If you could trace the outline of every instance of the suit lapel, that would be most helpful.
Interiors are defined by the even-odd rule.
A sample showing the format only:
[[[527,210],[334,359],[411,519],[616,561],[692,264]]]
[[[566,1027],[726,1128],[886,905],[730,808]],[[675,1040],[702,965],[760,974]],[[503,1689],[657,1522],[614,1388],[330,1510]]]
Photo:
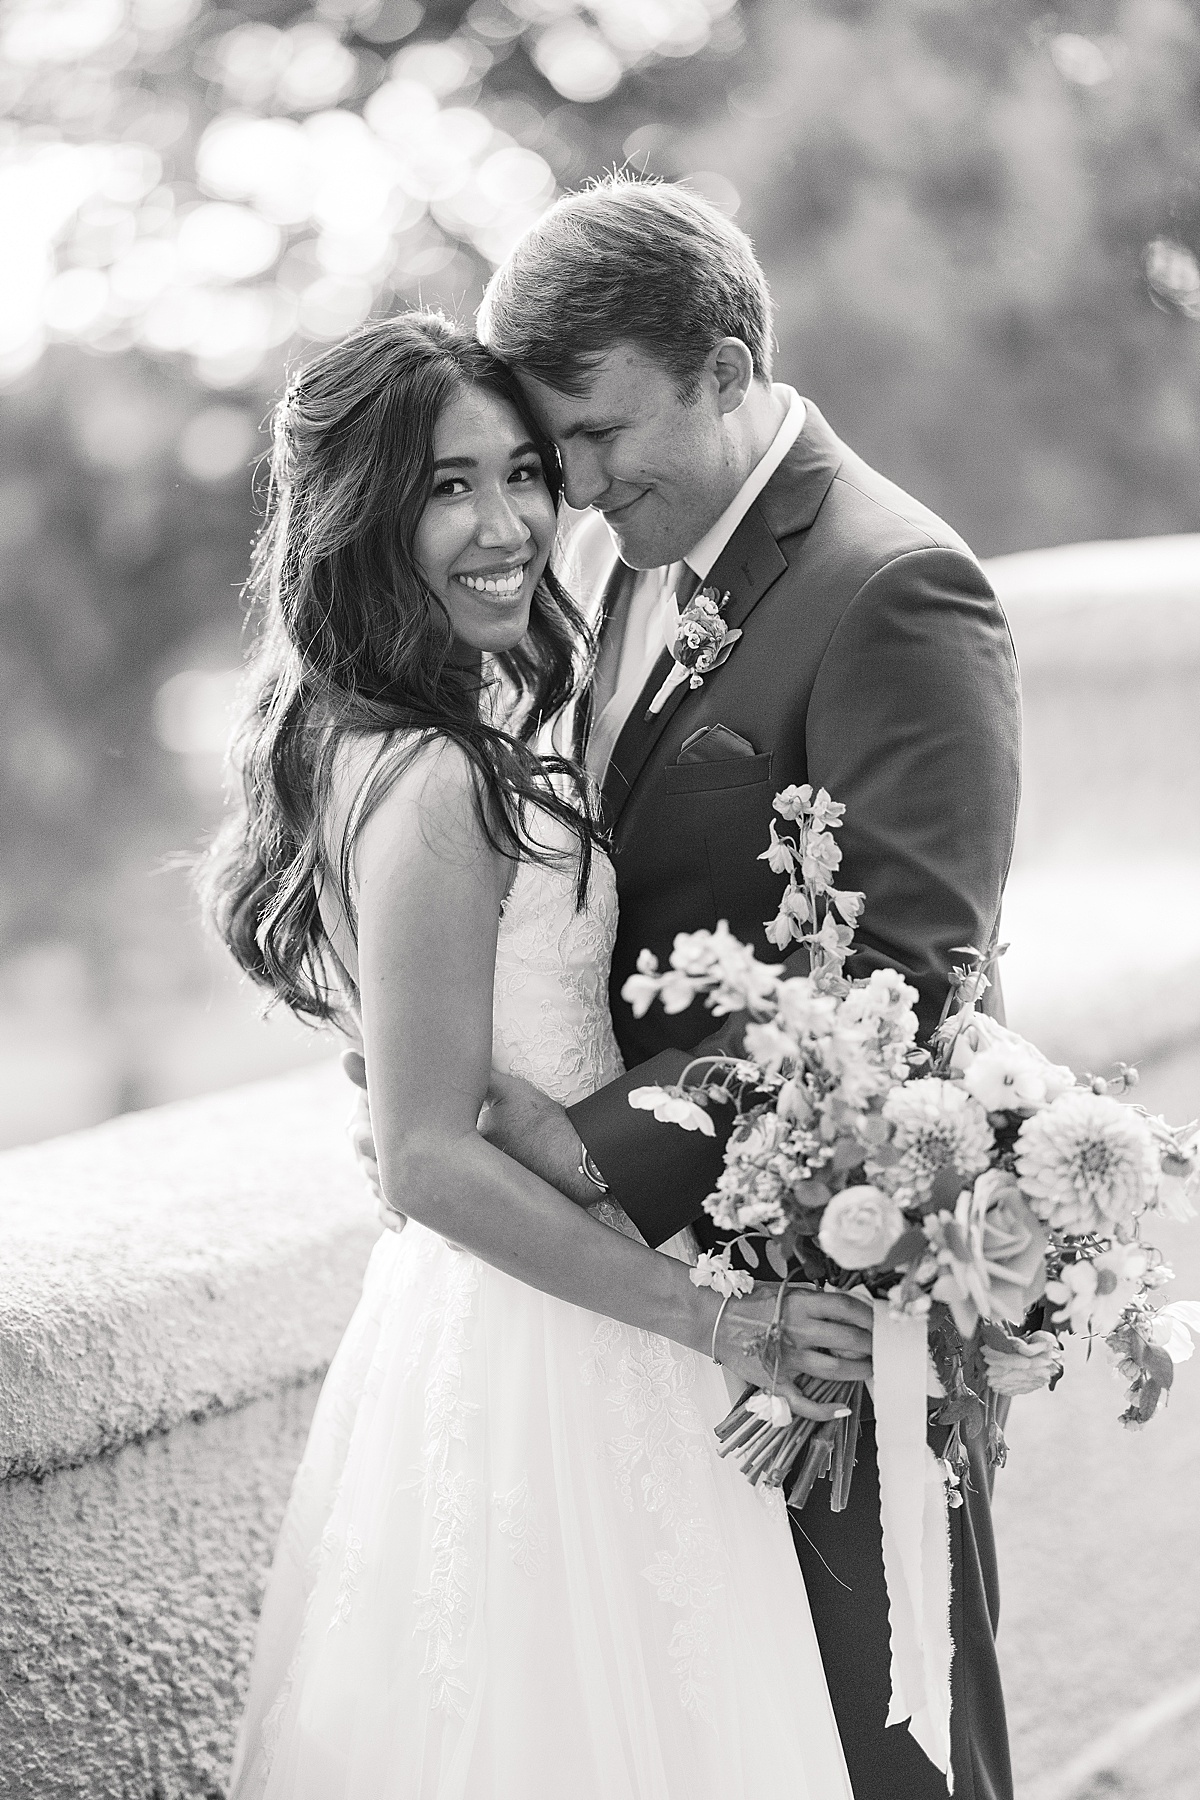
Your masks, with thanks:
[[[790,563],[779,542],[809,528],[817,514],[846,451],[812,403],[808,402],[802,434],[737,528],[704,584],[731,596],[723,615],[729,627],[743,629],[755,607]],[[613,830],[638,777],[671,718],[693,690],[682,682],[655,715],[647,709],[672,669],[673,660],[668,649],[657,660],[614,747],[603,782],[604,816]],[[720,669],[705,677],[705,683],[719,679]],[[729,661],[738,655],[735,644]]]
[[[603,786],[606,819],[614,826],[639,774],[672,717],[692,690],[686,681],[677,686],[657,713],[650,713],[649,706],[674,666],[670,650],[662,651],[634,705],[610,757]],[[730,627],[740,627],[764,594],[789,565],[755,503],[720,556],[705,585],[732,596],[723,615]],[[703,679],[706,683],[715,679],[718,670]]]

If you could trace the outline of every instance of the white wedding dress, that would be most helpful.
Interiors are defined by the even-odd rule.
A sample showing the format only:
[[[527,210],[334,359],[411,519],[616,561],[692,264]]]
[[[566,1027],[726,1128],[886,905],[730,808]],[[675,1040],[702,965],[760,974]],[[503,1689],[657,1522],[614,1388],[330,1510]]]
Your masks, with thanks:
[[[664,1339],[544,1296],[410,1221],[402,1233],[384,1232],[371,1255],[361,1300],[325,1381],[268,1582],[230,1800],[783,1800],[853,1800],[804,1590],[780,1495],[759,1492],[717,1454],[712,1429],[730,1405],[718,1367]],[[575,910],[573,866],[520,866],[500,924],[495,982],[494,1061],[568,1104],[621,1072],[606,996],[617,903],[611,863],[597,854],[587,907]]]

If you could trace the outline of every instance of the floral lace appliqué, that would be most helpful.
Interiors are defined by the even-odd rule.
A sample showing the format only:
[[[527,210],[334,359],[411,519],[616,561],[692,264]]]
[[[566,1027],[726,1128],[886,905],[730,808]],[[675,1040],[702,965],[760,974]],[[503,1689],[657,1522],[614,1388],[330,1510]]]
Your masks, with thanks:
[[[668,1649],[685,1711],[698,1718],[709,1717],[711,1690],[708,1656],[713,1642],[713,1617],[717,1598],[725,1583],[726,1558],[719,1537],[705,1519],[696,1489],[709,1453],[706,1430],[693,1397],[698,1365],[694,1354],[677,1349],[663,1338],[604,1319],[597,1327],[582,1370],[584,1381],[607,1385],[610,1405],[624,1427],[607,1443],[611,1470],[621,1504],[630,1512],[639,1504],[656,1520],[662,1539],[658,1553],[642,1573],[662,1603],[679,1609],[682,1615],[671,1628]]]
[[[470,1621],[475,1591],[475,1561],[469,1545],[482,1498],[481,1483],[448,1470],[435,1480],[432,1497],[434,1525],[432,1566],[428,1588],[417,1594],[416,1629],[426,1634],[426,1648],[421,1673],[432,1682],[434,1708],[465,1716],[470,1691],[461,1674],[464,1664],[463,1639]]]
[[[587,904],[576,909],[574,860],[544,865],[528,862],[520,866],[499,928],[495,975],[493,1056],[497,1066],[532,1081],[560,1103],[568,1103],[616,1078],[622,1067],[609,1012],[608,971],[617,918],[615,875],[607,856],[594,855]]]
[[[432,1682],[434,1707],[463,1715],[469,1692],[461,1674],[465,1661],[464,1639],[470,1622],[476,1585],[476,1548],[482,1516],[483,1492],[481,1484],[453,1466],[457,1452],[466,1451],[468,1418],[478,1409],[462,1395],[463,1362],[479,1284],[479,1270],[475,1259],[464,1255],[449,1295],[443,1288],[440,1296],[441,1316],[434,1366],[436,1373],[426,1395],[422,1458],[425,1500],[432,1512],[431,1560],[427,1585],[416,1594],[417,1629],[427,1637],[421,1673]]]
[[[538,1506],[532,1495],[526,1476],[508,1493],[492,1497],[499,1514],[497,1530],[507,1541],[512,1563],[530,1577],[535,1577],[541,1573],[545,1555],[545,1533]]]
[[[363,1542],[352,1528],[347,1531],[342,1551],[342,1562],[338,1586],[330,1618],[328,1629],[332,1631],[343,1626],[348,1622],[359,1585],[363,1566]],[[323,1542],[323,1549],[329,1550],[334,1547],[332,1543],[327,1545]]]

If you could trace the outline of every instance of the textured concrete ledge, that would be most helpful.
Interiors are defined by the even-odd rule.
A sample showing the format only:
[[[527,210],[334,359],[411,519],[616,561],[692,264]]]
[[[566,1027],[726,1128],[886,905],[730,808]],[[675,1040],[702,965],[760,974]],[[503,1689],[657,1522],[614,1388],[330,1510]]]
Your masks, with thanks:
[[[0,1476],[39,1474],[78,1463],[186,1420],[230,1409],[318,1374],[328,1362],[355,1302],[369,1249],[380,1232],[370,1197],[357,1173],[344,1130],[351,1092],[335,1063],[293,1076],[114,1120],[104,1126],[0,1155]]]
[[[0,1483],[0,1793],[8,1800],[221,1800],[246,1681],[262,1584],[317,1393],[316,1383],[286,1389],[234,1412],[182,1425],[79,1467]]]

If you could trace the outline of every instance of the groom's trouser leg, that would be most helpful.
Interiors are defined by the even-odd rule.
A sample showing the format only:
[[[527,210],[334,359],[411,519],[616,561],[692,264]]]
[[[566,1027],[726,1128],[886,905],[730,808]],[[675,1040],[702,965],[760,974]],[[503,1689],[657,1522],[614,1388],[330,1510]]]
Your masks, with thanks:
[[[946,1783],[901,1724],[885,1729],[890,1690],[888,1610],[883,1570],[874,1419],[863,1421],[848,1508],[838,1516],[829,1511],[827,1483],[819,1483],[804,1511],[793,1522],[793,1531],[856,1800],[946,1800]],[[980,1445],[970,1446],[970,1486],[964,1481],[964,1506],[950,1511],[953,1641],[951,1738],[956,1800],[1013,1800],[1006,1720],[995,1645],[999,1601],[991,1506],[991,1473]],[[940,1452],[945,1431],[930,1439]]]

